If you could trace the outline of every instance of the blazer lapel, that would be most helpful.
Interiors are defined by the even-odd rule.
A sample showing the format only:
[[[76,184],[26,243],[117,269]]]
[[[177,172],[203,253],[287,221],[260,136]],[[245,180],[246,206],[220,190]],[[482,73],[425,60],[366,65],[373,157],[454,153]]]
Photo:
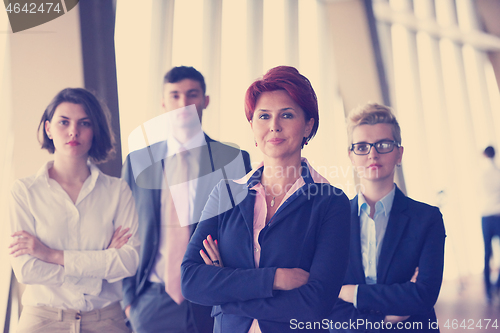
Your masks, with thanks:
[[[253,240],[253,232],[254,208],[255,204],[256,192],[255,190],[248,190],[248,193],[246,198],[240,203],[235,207],[239,208],[241,211],[241,215],[243,218],[250,234]],[[246,186],[246,184],[244,184],[240,186]]]
[[[402,236],[408,222],[409,217],[403,213],[406,209],[408,204],[406,196],[396,187],[396,191],[386,231],[384,238],[380,255],[378,262],[377,273],[377,283],[384,283],[385,281],[390,263]]]
[[[350,255],[350,259],[349,263],[351,271],[356,281],[360,281],[365,282],[365,278],[364,271],[362,263],[361,244],[360,238],[360,221],[358,213],[358,195],[350,201],[351,207],[351,232]]]
[[[198,183],[194,202],[193,221],[193,225],[199,222],[203,210],[211,192],[221,178],[217,173],[214,173],[212,161],[209,146],[212,141],[209,137],[205,135],[206,145],[199,147],[199,161],[198,165],[199,169],[198,176]]]
[[[320,191],[317,187],[319,184],[314,183],[310,171],[305,162],[302,162],[302,175],[305,184],[290,196],[278,209],[273,216],[269,222],[269,229],[272,228],[281,221],[283,220],[289,215],[300,208],[304,203],[310,199],[309,193],[310,193],[312,186],[314,189],[314,193],[318,193]]]
[[[293,203],[289,204],[286,208],[286,209],[281,210],[282,207],[279,208],[280,212],[276,212],[274,216],[271,219],[269,223],[269,229],[274,227],[295,211],[299,209],[308,199],[307,195],[301,195],[299,196],[293,200]]]

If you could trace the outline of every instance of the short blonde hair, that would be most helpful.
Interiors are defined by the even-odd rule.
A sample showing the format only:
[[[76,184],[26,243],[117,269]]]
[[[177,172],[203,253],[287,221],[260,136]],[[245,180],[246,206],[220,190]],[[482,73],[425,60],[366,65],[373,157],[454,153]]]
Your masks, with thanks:
[[[383,123],[391,125],[393,137],[396,142],[401,146],[401,132],[400,127],[390,107],[376,103],[368,103],[352,110],[347,117],[347,128],[349,144],[351,146],[353,142],[352,135],[355,128],[361,125],[373,125]]]

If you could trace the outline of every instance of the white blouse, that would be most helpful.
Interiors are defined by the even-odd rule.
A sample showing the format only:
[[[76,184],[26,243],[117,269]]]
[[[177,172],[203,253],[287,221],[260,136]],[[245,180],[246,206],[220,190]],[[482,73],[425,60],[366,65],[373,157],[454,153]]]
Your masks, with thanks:
[[[19,282],[27,285],[23,298],[23,305],[38,306],[50,306],[55,308],[88,311],[99,309],[122,299],[122,279],[135,274],[138,266],[140,244],[137,232],[138,219],[132,194],[126,182],[118,178],[105,175],[93,164],[89,163],[91,175],[85,180],[75,204],[57,182],[49,177],[48,171],[53,165],[52,160],[42,167],[36,175],[15,181],[11,191],[10,210],[10,224],[12,233],[23,230],[35,236],[48,247],[58,250],[64,250],[64,266],[45,262],[30,255],[11,256],[11,263],[15,274]],[[118,249],[107,249],[115,230],[119,226],[130,229],[132,236],[125,245]]]

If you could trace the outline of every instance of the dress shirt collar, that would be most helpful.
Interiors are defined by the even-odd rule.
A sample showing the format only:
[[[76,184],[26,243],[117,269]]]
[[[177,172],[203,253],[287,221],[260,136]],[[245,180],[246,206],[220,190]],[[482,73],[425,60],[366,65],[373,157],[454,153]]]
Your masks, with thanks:
[[[49,180],[50,179],[48,170],[53,166],[54,162],[53,160],[49,161],[40,168],[36,174],[35,179],[34,177],[34,182],[40,181],[45,182],[48,187],[50,187],[51,186]],[[93,188],[99,176],[100,172],[100,171],[96,165],[94,164],[89,160],[88,159],[87,164],[90,170],[90,182],[89,184],[90,188]]]
[[[311,166],[306,158],[302,156],[301,160],[302,168],[302,178],[304,181],[304,183],[325,183],[329,184],[329,181],[320,174],[314,169]],[[263,170],[264,163],[262,161],[259,165],[243,177],[241,179],[235,180],[236,183],[241,184],[247,183],[247,186],[251,189],[260,182]]]
[[[375,206],[376,211],[375,214],[383,213],[386,218],[389,215],[392,208],[393,203],[394,199],[396,186],[393,184],[393,189],[385,196],[376,203]],[[358,216],[361,216],[361,212],[364,211],[368,215],[370,215],[370,207],[366,201],[366,200],[360,191],[358,194]]]
[[[172,156],[178,153],[181,147],[188,151],[202,146],[207,144],[206,143],[204,132],[200,130],[197,134],[187,141],[186,143],[182,144],[175,138],[171,135],[167,140],[167,156]]]

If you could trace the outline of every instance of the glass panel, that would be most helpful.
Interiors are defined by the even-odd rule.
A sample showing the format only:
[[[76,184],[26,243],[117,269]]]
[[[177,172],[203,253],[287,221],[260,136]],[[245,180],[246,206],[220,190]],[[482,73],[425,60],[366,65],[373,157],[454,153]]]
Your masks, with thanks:
[[[240,37],[247,36],[247,17],[246,13],[247,5],[246,0],[232,0],[223,2],[222,23],[221,77],[221,95],[220,105],[221,109],[220,126],[220,139],[227,142],[232,142],[236,143],[244,149],[251,152],[255,148],[253,144],[253,136],[251,132],[250,127],[245,117],[244,108],[244,94],[250,83],[246,76],[246,69],[244,65],[248,62],[247,57],[247,40]]]
[[[429,176],[433,172],[426,161],[429,160],[425,134],[426,132],[423,122],[423,118],[421,110],[421,97],[420,93],[416,44],[416,38],[415,34],[409,31],[404,26],[393,24],[392,29],[393,53],[394,68],[395,98],[396,101],[395,106],[397,116],[402,128],[403,134],[403,145],[405,148],[405,155],[403,161],[403,170],[405,174],[405,181],[408,192],[411,193],[412,198],[426,202],[431,202],[435,201],[434,193],[430,177],[423,179],[419,177],[423,172]]]
[[[445,27],[452,26],[457,26],[457,16],[454,1],[452,0],[441,0],[435,1],[436,11],[436,17],[439,24]]]
[[[479,30],[474,0],[412,0],[411,4],[405,0],[389,0],[392,12],[381,11],[377,24],[388,81],[402,128],[405,153],[403,168],[408,191],[410,196],[441,207],[450,236],[446,260],[448,278],[458,276],[468,271],[481,272],[483,263],[476,259],[482,257],[482,243],[480,226],[466,221],[480,221],[478,195],[470,195],[479,191],[480,152],[488,142],[500,145],[500,113],[493,111],[500,109],[500,96],[494,72],[483,50],[484,44],[469,38],[469,31]],[[411,12],[413,6],[416,21],[409,15],[400,15],[400,12]],[[464,37],[472,44],[463,46]],[[430,191],[423,190],[422,184],[427,185]],[[391,49],[392,53],[384,52],[384,48]],[[423,159],[427,165],[418,166]],[[417,31],[415,40],[412,31]],[[417,151],[424,146],[426,151]],[[375,5],[384,1],[374,1]],[[425,170],[425,176],[419,176]],[[456,179],[461,179],[458,186]],[[490,47],[494,49],[494,42]]]
[[[477,13],[476,13],[474,4],[469,0],[456,0],[456,6],[459,25],[462,30],[466,31],[477,30],[478,28]]]
[[[485,59],[483,53],[466,44],[463,48],[463,53],[466,76],[467,87],[470,101],[471,113],[475,133],[477,152],[481,151],[494,141],[494,132],[493,123],[490,118],[489,120],[487,115],[491,114],[489,107],[488,93],[483,63]]]
[[[464,65],[460,46],[447,39],[442,39],[440,43],[445,94],[451,138],[453,143],[450,148],[453,155],[453,169],[460,181],[459,189],[448,194],[449,199],[457,209],[454,216],[447,219],[456,232],[454,236],[467,244],[481,244],[481,231],[477,224],[468,222],[472,221],[480,221],[480,215],[478,210],[480,206],[476,196],[470,193],[478,193],[479,175],[477,171],[479,170],[478,160],[480,156],[475,144],[476,140],[469,105],[468,93],[465,80]],[[477,272],[481,271],[483,262],[476,259],[482,257],[482,246],[471,246],[454,249],[464,261],[468,263],[468,268],[472,271]]]
[[[319,47],[319,40],[321,32],[319,30],[319,23],[317,2],[315,1],[303,2],[305,1],[299,1],[299,58],[300,68],[303,74],[309,78],[311,82],[318,82],[320,69],[318,65],[320,60]]]
[[[415,15],[418,19],[427,20],[434,20],[435,18],[434,3],[432,0],[413,0],[414,11]]]
[[[175,1],[172,53],[172,67],[181,65],[192,66],[198,69],[202,69],[202,47],[203,43],[202,39],[203,23],[203,0],[191,0],[189,1]]]
[[[497,111],[500,110],[500,99],[499,82],[497,82],[493,68],[489,60],[484,60],[484,68],[488,93],[489,97],[491,114],[493,121],[495,132],[495,147],[500,147],[500,112]]]
[[[150,1],[145,1],[140,7],[132,2],[122,1],[117,4],[115,35],[115,44],[118,91],[120,110],[120,119],[122,150],[124,160],[130,151],[142,148],[142,144],[130,142],[128,136],[135,128],[159,113],[144,105],[150,102],[150,70],[152,15],[152,5]],[[131,24],[132,17],[139,24]],[[157,106],[161,103],[156,100]]]
[[[284,64],[286,59],[285,54],[285,11],[284,0],[264,0],[264,26],[263,49],[264,57],[263,62],[264,72],[273,67]]]
[[[411,0],[390,0],[390,5],[394,11],[410,12],[412,9],[412,5]]]

